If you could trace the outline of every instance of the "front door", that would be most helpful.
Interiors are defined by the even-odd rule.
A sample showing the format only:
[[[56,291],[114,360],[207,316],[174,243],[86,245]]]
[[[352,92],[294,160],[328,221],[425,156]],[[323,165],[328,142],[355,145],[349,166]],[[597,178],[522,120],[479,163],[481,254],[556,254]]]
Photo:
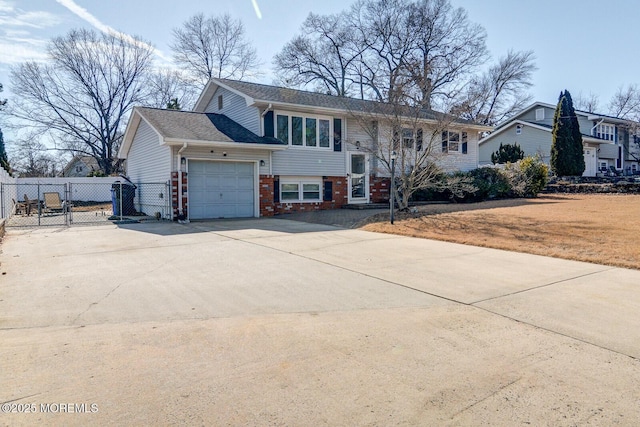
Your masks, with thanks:
[[[349,162],[348,187],[349,195],[348,199],[349,203],[364,203],[368,202],[369,191],[367,159],[367,155],[359,152],[349,152]]]
[[[597,163],[596,160],[596,148],[585,147],[583,151],[584,156],[585,168],[583,176],[588,177],[592,177],[596,176]]]

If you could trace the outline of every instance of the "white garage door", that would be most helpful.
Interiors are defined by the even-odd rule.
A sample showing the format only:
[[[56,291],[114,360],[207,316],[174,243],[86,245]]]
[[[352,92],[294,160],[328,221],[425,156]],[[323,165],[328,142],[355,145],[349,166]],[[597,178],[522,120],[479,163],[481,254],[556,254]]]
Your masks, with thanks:
[[[233,162],[189,161],[188,186],[188,210],[190,219],[254,217],[254,163]]]

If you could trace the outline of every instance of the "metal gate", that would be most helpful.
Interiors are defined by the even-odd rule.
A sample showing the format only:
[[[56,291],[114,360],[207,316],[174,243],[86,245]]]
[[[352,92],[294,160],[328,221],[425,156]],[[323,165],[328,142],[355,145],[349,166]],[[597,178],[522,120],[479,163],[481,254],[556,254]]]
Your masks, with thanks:
[[[133,186],[133,193],[126,192],[128,183],[98,182],[27,183],[1,183],[0,188],[0,216],[6,219],[5,226],[15,227],[64,226],[86,224],[107,223],[111,220],[122,219],[126,217],[140,218],[149,216],[158,219],[171,219],[171,199],[169,183],[150,183]],[[113,212],[114,205],[119,211]]]
[[[69,213],[68,188],[67,184],[12,184],[2,183],[2,217],[7,219],[5,225],[9,227],[14,226],[62,226],[69,225]],[[9,198],[7,195],[14,196]]]

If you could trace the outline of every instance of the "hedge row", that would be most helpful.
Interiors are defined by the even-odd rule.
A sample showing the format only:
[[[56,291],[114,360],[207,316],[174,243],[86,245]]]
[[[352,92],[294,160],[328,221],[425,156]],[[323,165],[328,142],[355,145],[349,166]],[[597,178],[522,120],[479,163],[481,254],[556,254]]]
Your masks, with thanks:
[[[412,198],[413,201],[444,201],[473,202],[501,198],[534,197],[544,189],[548,181],[548,167],[538,159],[534,157],[527,157],[515,163],[509,163],[502,167],[486,166],[467,172],[459,172],[452,174],[444,174],[439,177],[439,181],[431,187],[415,192]]]

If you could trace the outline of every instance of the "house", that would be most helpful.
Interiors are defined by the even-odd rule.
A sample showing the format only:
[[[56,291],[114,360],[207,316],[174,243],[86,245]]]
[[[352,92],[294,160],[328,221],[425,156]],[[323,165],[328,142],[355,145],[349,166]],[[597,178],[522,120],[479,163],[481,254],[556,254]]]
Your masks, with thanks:
[[[382,116],[387,104],[265,85],[224,79],[212,79],[205,87],[192,112],[134,107],[117,157],[127,161],[127,175],[135,183],[171,181],[173,218],[191,219],[270,216],[287,212],[338,208],[350,204],[388,201],[388,176],[368,149],[383,140],[384,122],[375,127],[378,136],[365,131],[365,122]],[[451,170],[468,170],[476,168],[478,163],[477,144],[480,132],[487,131],[488,127],[462,121],[452,122],[442,141],[442,167]],[[425,111],[419,119],[426,129],[436,121],[435,113]],[[406,144],[422,135],[407,135],[403,128],[403,137]]]
[[[585,162],[585,169],[583,176],[594,176],[614,171],[619,174],[635,174],[639,172],[640,146],[634,131],[636,123],[604,115],[575,110],[583,138],[583,150]],[[553,117],[557,106],[540,102],[536,102],[496,128],[491,134],[481,139],[479,143],[479,165],[491,164],[491,154],[497,150],[501,144],[518,144],[527,155],[540,155],[543,161],[549,165],[552,140]]]
[[[93,172],[101,170],[95,158],[91,156],[75,155],[71,160],[64,168],[62,172],[62,177],[86,177]]]

